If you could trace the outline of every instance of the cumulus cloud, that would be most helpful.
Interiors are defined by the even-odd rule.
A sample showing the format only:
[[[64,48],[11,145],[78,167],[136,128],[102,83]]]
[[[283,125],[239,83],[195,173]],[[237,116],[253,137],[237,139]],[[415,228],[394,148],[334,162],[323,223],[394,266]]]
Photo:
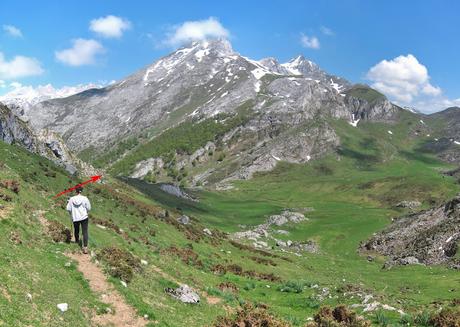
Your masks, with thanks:
[[[3,30],[9,35],[13,37],[19,38],[23,37],[22,31],[18,28],[12,25],[3,25]]]
[[[315,49],[319,49],[320,47],[320,43],[317,37],[315,36],[308,36],[304,34],[301,34],[300,42],[303,47],[308,48]]]
[[[335,32],[331,29],[325,26],[321,26],[320,29],[323,34],[328,36],[332,36],[335,35]]]
[[[19,55],[8,61],[4,56],[4,54],[0,52],[0,79],[12,79],[31,76],[41,75],[44,71],[40,63],[37,59],[29,57]]]
[[[164,42],[165,45],[176,47],[192,41],[197,41],[209,39],[222,38],[228,38],[230,35],[229,31],[214,17],[209,18],[204,20],[194,21],[187,21],[179,25],[175,26],[169,34]]]
[[[131,29],[131,23],[129,20],[119,17],[111,15],[107,15],[109,16],[102,17],[95,19],[91,20],[89,29],[94,32],[106,38],[119,38],[123,35],[124,31]]]
[[[398,105],[413,107],[425,113],[430,113],[445,109],[454,106],[460,106],[460,98],[456,99],[450,99],[444,95],[441,88],[430,83],[430,79],[427,67],[420,63],[415,56],[410,54],[399,56],[391,60],[383,60],[371,68],[367,73],[366,77],[372,82],[371,86],[385,94]]]
[[[72,41],[74,45],[70,48],[55,52],[55,56],[57,60],[67,65],[74,66],[79,66],[95,64],[97,55],[101,54],[105,52],[105,48],[101,44],[95,40],[91,39],[84,39],[80,38]]]
[[[391,60],[383,60],[371,68],[367,74],[367,78],[372,81],[372,86],[380,91],[397,100],[407,103],[413,102],[414,98],[420,95],[436,96],[441,94],[441,89],[430,84],[428,72],[427,68],[417,60],[415,56],[409,54],[406,56],[401,55]]]

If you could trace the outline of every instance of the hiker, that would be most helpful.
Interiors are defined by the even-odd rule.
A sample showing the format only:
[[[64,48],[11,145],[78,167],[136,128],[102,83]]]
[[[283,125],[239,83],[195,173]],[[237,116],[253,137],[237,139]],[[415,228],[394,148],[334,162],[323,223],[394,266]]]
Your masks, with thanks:
[[[83,240],[83,253],[86,254],[88,253],[87,247],[88,245],[88,212],[91,208],[90,202],[86,196],[81,195],[83,189],[80,185],[76,189],[76,195],[70,198],[67,205],[67,211],[70,213],[74,228],[75,242],[82,246],[79,236],[80,230],[80,224],[82,228]]]

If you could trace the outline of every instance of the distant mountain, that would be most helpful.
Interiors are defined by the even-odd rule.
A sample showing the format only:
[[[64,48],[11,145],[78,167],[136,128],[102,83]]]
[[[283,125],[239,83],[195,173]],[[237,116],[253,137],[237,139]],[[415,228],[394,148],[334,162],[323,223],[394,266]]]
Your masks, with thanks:
[[[65,98],[48,100],[23,110],[35,129],[47,128],[61,135],[69,147],[86,158],[98,159],[101,167],[114,166],[113,171],[120,174],[142,177],[153,171],[153,163],[164,162],[166,153],[183,156],[181,165],[189,165],[193,161],[206,161],[199,153],[219,152],[225,165],[225,173],[215,166],[205,169],[206,163],[197,163],[204,169],[193,179],[193,183],[236,178],[250,178],[254,172],[270,170],[280,161],[305,162],[323,155],[339,145],[340,141],[328,119],[344,119],[355,127],[361,120],[394,121],[400,108],[391,104],[385,96],[363,85],[354,86],[345,79],[326,73],[314,63],[300,56],[281,64],[271,57],[257,61],[242,56],[233,50],[229,42],[224,40],[194,42],[162,58],[151,65],[116,83],[100,89],[91,89]],[[179,127],[183,137],[187,130],[185,123],[191,125],[193,141],[187,141],[183,151],[177,143],[180,138],[176,134]],[[168,140],[170,147],[159,145],[158,137]]]
[[[460,107],[451,107],[442,111],[427,115],[426,118],[434,122],[437,127],[437,133],[434,134],[432,139],[426,141],[420,148],[421,151],[435,154],[440,158],[445,161],[453,163],[460,163]]]
[[[58,98],[63,98],[93,88],[99,88],[101,85],[91,83],[89,84],[83,84],[75,86],[58,88],[53,87],[51,84],[44,85],[40,85],[36,87],[28,86],[19,86],[4,95],[0,96],[0,102],[6,105],[10,108],[15,111],[16,114],[22,115],[25,110],[29,110],[31,106],[43,101]]]

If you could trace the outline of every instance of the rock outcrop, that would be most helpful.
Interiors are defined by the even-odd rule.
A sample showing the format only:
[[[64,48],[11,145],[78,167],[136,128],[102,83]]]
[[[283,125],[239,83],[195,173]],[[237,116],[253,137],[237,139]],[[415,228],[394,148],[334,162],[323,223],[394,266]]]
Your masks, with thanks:
[[[46,129],[35,132],[30,128],[28,123],[17,116],[6,106],[0,104],[0,140],[10,144],[16,144],[23,147],[29,151],[40,155],[52,161],[62,167],[66,169],[69,173],[74,174],[78,171],[84,175],[93,175],[97,172],[92,166],[82,161],[72,154],[59,135]]]
[[[460,260],[458,255],[460,240],[460,195],[443,205],[432,209],[408,215],[398,219],[387,228],[373,236],[373,237],[360,247],[362,250],[367,251],[377,252],[389,257],[388,267],[394,264],[417,264],[417,263],[429,265],[434,264],[447,264],[453,267],[460,267]]]
[[[179,287],[175,289],[167,288],[166,287],[165,292],[169,294],[173,297],[184,303],[195,304],[196,304],[200,302],[200,298],[198,294],[187,285],[184,284]]]

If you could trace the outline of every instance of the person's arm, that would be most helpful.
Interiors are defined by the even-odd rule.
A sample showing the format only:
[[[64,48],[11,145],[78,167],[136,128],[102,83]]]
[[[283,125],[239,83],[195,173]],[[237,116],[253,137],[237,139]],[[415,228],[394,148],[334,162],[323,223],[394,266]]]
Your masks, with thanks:
[[[89,200],[87,197],[86,206],[87,211],[90,211],[91,209],[91,205]]]
[[[71,201],[69,198],[66,209],[69,213],[73,210],[72,209]]]

